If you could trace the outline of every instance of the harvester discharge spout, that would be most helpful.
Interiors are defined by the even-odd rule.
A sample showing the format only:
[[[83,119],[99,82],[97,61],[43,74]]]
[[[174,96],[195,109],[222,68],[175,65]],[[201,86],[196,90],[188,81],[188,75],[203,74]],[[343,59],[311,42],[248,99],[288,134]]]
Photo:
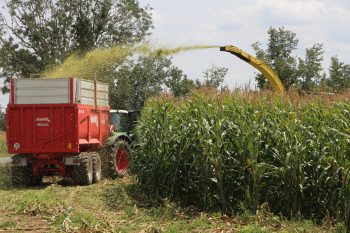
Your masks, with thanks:
[[[262,61],[238,48],[234,46],[231,45],[227,46],[220,47],[220,51],[223,51],[228,52],[236,56],[251,65],[257,69],[263,74],[265,78],[267,78],[272,87],[274,91],[279,92],[284,92],[285,88],[276,72]]]

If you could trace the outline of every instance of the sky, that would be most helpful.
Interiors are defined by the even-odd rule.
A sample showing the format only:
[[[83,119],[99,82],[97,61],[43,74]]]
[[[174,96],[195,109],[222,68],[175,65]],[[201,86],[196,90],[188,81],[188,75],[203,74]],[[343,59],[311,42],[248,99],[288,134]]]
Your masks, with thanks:
[[[209,0],[195,0],[191,1],[185,0],[168,1],[160,0],[139,0],[142,5],[149,4],[153,9],[154,30],[150,40],[157,45],[164,46],[202,45],[234,45],[254,55],[251,45],[258,41],[266,46],[267,39],[267,32],[270,26],[275,27],[283,27],[296,33],[299,40],[299,47],[294,56],[305,57],[305,48],[311,47],[315,43],[323,43],[326,51],[324,66],[328,69],[331,56],[339,55],[340,60],[350,64],[350,0],[304,0],[300,1],[284,0],[219,0],[215,1]],[[215,49],[204,51],[195,51],[173,56],[174,63],[192,78],[201,78],[204,71],[214,66],[221,66],[229,68],[229,73],[225,80],[229,87],[249,85],[255,87],[254,79],[256,70],[232,55],[221,52]]]
[[[251,44],[258,41],[265,45],[267,41],[267,32],[270,26],[275,27],[283,27],[296,33],[299,40],[299,47],[294,56],[304,57],[305,48],[311,47],[315,43],[324,43],[325,57],[324,65],[327,71],[332,56],[338,55],[339,59],[350,65],[350,0],[344,0],[221,0],[178,0],[174,1],[156,0],[138,0],[142,6],[148,5],[152,7],[154,27],[150,40],[153,45],[171,47],[193,45],[234,45],[254,55]],[[173,62],[187,74],[192,79],[198,78],[202,79],[204,71],[214,66],[226,67],[230,70],[224,82],[230,87],[249,86],[255,88],[254,78],[256,70],[231,54],[220,52],[217,48],[208,50],[187,52],[173,56]],[[6,105],[7,97],[1,96],[0,105]],[[3,5],[4,0],[0,0],[0,5]]]

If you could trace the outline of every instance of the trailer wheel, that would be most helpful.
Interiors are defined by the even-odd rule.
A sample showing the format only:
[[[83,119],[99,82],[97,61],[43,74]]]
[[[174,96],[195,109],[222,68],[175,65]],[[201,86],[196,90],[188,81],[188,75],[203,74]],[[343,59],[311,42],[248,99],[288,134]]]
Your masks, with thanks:
[[[11,174],[12,184],[15,186],[29,186],[30,184],[30,174],[27,167],[20,167],[12,166],[11,169]]]
[[[80,163],[78,166],[74,167],[73,178],[75,184],[80,185],[88,185],[92,184],[93,178],[93,168],[92,155],[91,157],[90,153],[84,152],[82,153],[80,153]]]
[[[99,151],[101,161],[102,177],[104,178],[111,179],[116,178],[112,175],[114,174],[113,169],[112,165],[111,167],[112,160],[111,155],[112,157],[112,151],[113,151],[111,147],[107,147]]]
[[[30,185],[36,186],[41,184],[42,182],[43,177],[39,176],[35,176],[35,177],[32,176],[31,178]]]
[[[101,156],[102,164],[102,173],[105,178],[109,178],[114,179],[118,177],[122,177],[126,175],[127,174],[127,170],[129,163],[130,153],[131,151],[129,143],[123,140],[119,140],[111,147],[107,148],[100,152]]]
[[[101,162],[100,155],[96,153],[95,153],[92,158],[93,172],[93,181],[91,182],[95,183],[98,183],[101,179]]]

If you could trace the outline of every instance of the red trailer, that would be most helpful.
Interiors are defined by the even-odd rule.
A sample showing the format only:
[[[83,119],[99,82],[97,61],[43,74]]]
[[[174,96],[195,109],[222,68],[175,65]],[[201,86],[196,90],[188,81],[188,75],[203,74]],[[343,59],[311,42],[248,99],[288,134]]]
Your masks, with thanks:
[[[101,159],[96,150],[104,144],[109,135],[109,120],[108,85],[94,81],[89,81],[76,78],[64,78],[60,79],[11,79],[10,101],[7,107],[7,144],[9,153],[14,154],[12,166],[13,183],[32,184],[40,182],[43,176],[58,175],[72,178],[76,184],[85,185],[101,180]]]

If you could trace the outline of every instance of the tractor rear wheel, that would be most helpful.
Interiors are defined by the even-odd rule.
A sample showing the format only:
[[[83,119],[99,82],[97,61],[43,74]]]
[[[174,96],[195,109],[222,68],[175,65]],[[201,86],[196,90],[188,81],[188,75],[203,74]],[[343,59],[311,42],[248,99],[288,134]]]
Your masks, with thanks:
[[[78,185],[83,185],[83,186],[92,184],[93,180],[93,162],[91,153],[86,152],[82,152],[81,154],[80,152],[80,163],[79,165],[74,167],[73,176],[74,183]]]
[[[118,177],[123,177],[127,174],[131,150],[129,143],[123,140],[120,140],[116,142],[112,148],[107,148],[102,152],[103,172],[102,172],[104,177],[114,179]]]

